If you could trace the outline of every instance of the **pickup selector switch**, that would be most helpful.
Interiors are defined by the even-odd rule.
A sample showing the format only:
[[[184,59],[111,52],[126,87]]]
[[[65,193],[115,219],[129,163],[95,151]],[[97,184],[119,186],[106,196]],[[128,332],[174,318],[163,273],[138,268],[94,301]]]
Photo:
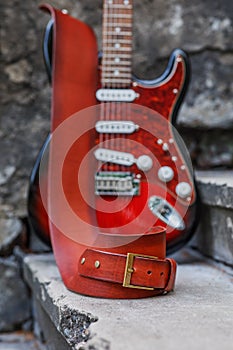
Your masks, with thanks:
[[[177,185],[175,190],[177,195],[182,198],[186,198],[190,196],[191,194],[192,189],[189,183],[185,182],[181,182],[178,184]]]
[[[172,180],[174,176],[174,172],[172,168],[168,166],[162,166],[158,171],[158,176],[160,180],[164,182],[168,182]]]
[[[139,169],[143,171],[148,171],[152,168],[153,164],[152,158],[147,155],[143,155],[141,156],[137,159],[136,164]]]

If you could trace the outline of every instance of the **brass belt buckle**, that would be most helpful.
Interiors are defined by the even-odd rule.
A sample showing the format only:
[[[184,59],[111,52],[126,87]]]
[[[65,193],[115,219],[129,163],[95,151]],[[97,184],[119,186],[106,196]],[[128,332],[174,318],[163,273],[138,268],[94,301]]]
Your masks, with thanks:
[[[127,257],[126,261],[125,270],[124,274],[123,287],[141,289],[148,290],[152,290],[156,289],[152,287],[148,287],[133,285],[131,283],[131,278],[133,271],[134,273],[133,265],[135,257],[149,258],[152,259],[157,260],[157,257],[144,255],[131,253],[127,253]]]

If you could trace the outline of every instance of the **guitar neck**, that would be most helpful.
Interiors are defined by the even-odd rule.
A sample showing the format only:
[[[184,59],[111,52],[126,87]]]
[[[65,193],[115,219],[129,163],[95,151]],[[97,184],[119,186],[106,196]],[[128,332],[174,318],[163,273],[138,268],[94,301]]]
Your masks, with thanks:
[[[103,0],[103,24],[102,37],[103,41],[102,46],[103,53],[102,62],[102,72],[101,81],[102,87],[109,88],[128,88],[131,84],[132,56],[132,35],[133,13],[133,0]]]

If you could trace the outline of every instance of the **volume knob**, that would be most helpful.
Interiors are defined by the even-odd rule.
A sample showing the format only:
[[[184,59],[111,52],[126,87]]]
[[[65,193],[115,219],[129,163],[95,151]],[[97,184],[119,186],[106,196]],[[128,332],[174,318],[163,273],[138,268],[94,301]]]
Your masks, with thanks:
[[[139,169],[143,171],[148,171],[152,168],[153,164],[153,160],[147,155],[143,155],[141,156],[137,159],[136,164]]]
[[[182,198],[186,198],[191,195],[192,188],[191,187],[189,183],[185,182],[181,182],[177,185],[175,190],[177,195]]]
[[[174,176],[174,172],[172,168],[168,166],[162,166],[158,171],[158,176],[160,180],[164,182],[168,182],[172,180]]]

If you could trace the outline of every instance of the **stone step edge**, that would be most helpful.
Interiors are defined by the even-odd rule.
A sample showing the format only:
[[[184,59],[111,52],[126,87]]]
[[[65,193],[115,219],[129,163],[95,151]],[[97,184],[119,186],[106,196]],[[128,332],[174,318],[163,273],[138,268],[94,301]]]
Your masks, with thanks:
[[[228,209],[233,209],[233,170],[215,170],[213,171],[195,171],[195,178],[199,195],[202,203],[211,206],[215,206]]]
[[[50,285],[52,280],[54,280],[53,270],[56,269],[55,274],[60,276],[58,269],[55,265],[54,268],[50,273],[51,275],[51,279],[45,279],[41,281],[41,276],[39,277],[32,273],[30,266],[31,263],[30,254],[24,258],[23,265],[23,271],[24,279],[31,289],[33,296],[37,299],[55,327],[65,340],[67,343],[67,349],[74,350],[85,350],[94,349],[103,350],[110,349],[108,340],[103,339],[91,331],[91,324],[98,321],[98,317],[88,312],[81,310],[74,306],[70,307],[63,300],[65,295],[76,296],[76,294],[67,290],[63,283],[61,283],[59,278],[58,288],[57,289],[53,287],[53,291],[52,296]],[[54,261],[54,257],[52,253],[38,254],[38,264],[43,260],[48,261],[48,256],[50,261]],[[32,254],[33,259],[33,263],[35,263],[35,255]],[[54,295],[55,292],[56,298]]]

